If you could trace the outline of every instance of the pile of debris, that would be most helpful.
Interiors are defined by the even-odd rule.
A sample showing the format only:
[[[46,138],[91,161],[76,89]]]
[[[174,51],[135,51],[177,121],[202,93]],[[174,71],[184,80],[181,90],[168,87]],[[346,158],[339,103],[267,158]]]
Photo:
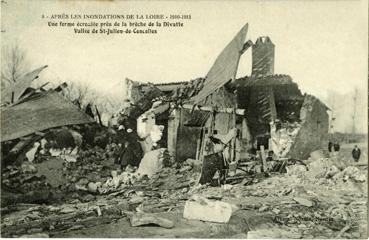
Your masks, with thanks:
[[[99,187],[95,188],[93,186],[92,172],[99,168],[92,168],[91,166],[99,164],[82,160],[72,164],[80,163],[78,167],[85,166],[81,168],[84,173],[75,185],[79,186],[73,194],[69,194],[64,204],[58,205],[33,205],[15,204],[2,207],[2,232],[3,236],[21,236],[25,234],[31,234],[42,233],[48,236],[62,232],[75,230],[86,227],[110,222],[127,216],[133,219],[134,224],[138,224],[134,218],[138,216],[134,213],[141,213],[142,217],[147,217],[144,213],[152,213],[167,212],[184,206],[184,202],[190,197],[189,192],[196,184],[200,176],[199,168],[190,160],[186,161],[181,168],[165,167],[151,176],[138,179],[133,183],[129,184],[123,180],[124,176],[133,169],[120,173],[122,174],[107,177],[107,181]],[[105,191],[109,181],[113,182],[118,179],[121,181],[115,186],[111,185],[109,191]],[[72,166],[65,166],[65,171],[69,172]],[[70,178],[75,178],[74,172],[69,174]],[[92,175],[90,177],[85,174],[87,173]],[[102,175],[100,170],[98,175]],[[66,185],[74,183],[70,182]]]
[[[297,176],[302,182],[306,182],[329,186],[343,185],[353,183],[364,183],[366,180],[366,175],[355,166],[349,166],[348,163],[338,157],[334,158],[328,158],[310,159],[305,162],[306,166],[300,165],[294,165],[287,167],[287,174],[291,176]]]

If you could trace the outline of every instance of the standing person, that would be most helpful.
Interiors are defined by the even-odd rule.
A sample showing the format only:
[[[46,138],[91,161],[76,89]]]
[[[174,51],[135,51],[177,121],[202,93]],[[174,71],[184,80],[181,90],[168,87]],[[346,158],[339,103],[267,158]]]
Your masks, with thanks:
[[[330,140],[328,143],[328,150],[330,154],[332,152],[333,144]]]
[[[361,154],[361,151],[357,146],[356,144],[354,148],[352,151],[352,156],[355,162],[358,162]]]
[[[210,142],[208,142],[208,148],[212,148],[210,154],[205,156],[204,156],[202,168],[202,172],[201,177],[199,183],[202,184],[211,183],[213,178],[218,170],[219,175],[219,179],[218,180],[220,184],[224,184],[226,171],[228,167],[228,165],[225,160],[222,152],[225,146],[224,145],[220,139],[210,136],[209,138]]]
[[[237,129],[233,128],[225,135],[217,135],[209,136],[206,146],[207,150],[207,154],[204,156],[201,174],[201,177],[199,183],[201,184],[212,183],[213,178],[218,171],[219,174],[218,185],[225,184],[229,168],[229,160],[224,152],[229,151],[229,145],[232,139],[236,137],[237,133]]]
[[[143,156],[143,152],[140,143],[138,142],[138,138],[137,134],[134,133],[132,129],[128,128],[126,132],[125,141],[122,145],[122,149],[119,155],[119,162],[121,166],[122,170],[123,170],[129,165],[133,167],[138,167],[140,163]]]
[[[338,155],[340,148],[340,144],[338,142],[337,140],[333,146],[335,155]]]

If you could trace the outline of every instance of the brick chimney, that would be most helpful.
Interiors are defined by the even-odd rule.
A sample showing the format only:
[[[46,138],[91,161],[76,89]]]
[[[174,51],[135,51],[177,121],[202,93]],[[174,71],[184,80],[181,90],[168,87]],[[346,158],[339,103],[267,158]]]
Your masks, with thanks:
[[[252,51],[252,76],[259,77],[257,76],[273,75],[274,73],[274,51],[275,47],[268,36],[262,36],[264,37],[259,37],[254,45],[253,44]]]

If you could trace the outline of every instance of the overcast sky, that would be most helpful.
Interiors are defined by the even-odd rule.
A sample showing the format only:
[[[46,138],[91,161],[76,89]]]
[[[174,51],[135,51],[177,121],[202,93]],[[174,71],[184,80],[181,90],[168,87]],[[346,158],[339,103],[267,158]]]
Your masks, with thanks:
[[[368,75],[368,37],[367,0],[291,1],[218,1],[214,2],[200,1],[175,2],[159,1],[155,2],[137,1],[24,1],[8,0],[2,7],[2,29],[7,30],[2,35],[2,45],[16,41],[27,50],[30,66],[34,68],[48,64],[49,68],[44,71],[40,77],[46,79],[68,81],[84,81],[99,89],[107,89],[126,78],[146,82],[162,82],[183,81],[205,76],[218,55],[245,23],[249,23],[248,39],[255,41],[258,36],[268,35],[275,44],[275,73],[290,74],[304,92],[311,93],[319,97],[326,98],[328,90],[334,90],[342,94],[348,93],[356,86],[366,92]],[[103,13],[116,14],[191,14],[192,19],[185,22],[185,26],[181,28],[161,29],[158,34],[116,35],[112,36],[98,35],[75,35],[71,29],[52,29],[47,26],[47,21],[41,19],[41,15],[61,14],[59,13],[78,14]],[[251,55],[249,50],[241,59],[238,76],[250,75]]]

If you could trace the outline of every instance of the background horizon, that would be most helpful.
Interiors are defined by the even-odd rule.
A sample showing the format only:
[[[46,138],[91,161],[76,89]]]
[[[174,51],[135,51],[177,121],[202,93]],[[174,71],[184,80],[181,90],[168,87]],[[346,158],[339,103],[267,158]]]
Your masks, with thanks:
[[[87,84],[98,93],[101,98],[122,94],[121,84],[126,77],[136,81],[159,83],[186,81],[199,77],[204,77],[221,51],[245,23],[250,23],[246,38],[254,42],[258,36],[269,36],[275,45],[275,74],[285,74],[290,75],[302,91],[316,96],[329,106],[335,108],[336,118],[335,131],[347,132],[352,124],[353,100],[353,92],[358,88],[357,115],[357,132],[367,132],[368,46],[368,22],[366,1],[299,1],[258,2],[254,1],[216,2],[161,2],[109,1],[105,2],[87,1],[28,1],[16,0],[2,4],[1,14],[2,30],[2,53],[7,46],[17,42],[26,53],[29,71],[44,65],[50,66],[40,74],[39,82],[51,82],[55,84],[62,82]],[[62,28],[52,29],[47,26],[47,21],[41,20],[41,15],[59,14],[61,13],[74,14],[103,13],[116,14],[159,14],[191,14],[193,19],[184,22],[185,27],[163,29],[157,34],[118,35],[111,36],[77,35],[70,29]],[[241,57],[237,78],[251,74],[251,48]]]

